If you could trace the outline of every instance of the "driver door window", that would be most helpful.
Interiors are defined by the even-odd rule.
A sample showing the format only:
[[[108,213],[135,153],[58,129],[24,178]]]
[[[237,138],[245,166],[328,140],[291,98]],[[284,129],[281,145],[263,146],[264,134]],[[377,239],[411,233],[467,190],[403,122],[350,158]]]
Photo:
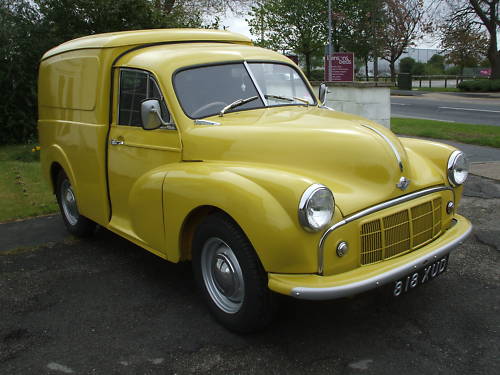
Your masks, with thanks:
[[[118,118],[118,124],[128,126],[142,126],[141,113],[141,104],[144,100],[151,99],[156,99],[160,101],[161,113],[162,119],[169,124],[170,120],[170,115],[167,109],[166,105],[160,90],[153,76],[149,73],[144,71],[133,69],[121,69],[120,74],[119,105]]]

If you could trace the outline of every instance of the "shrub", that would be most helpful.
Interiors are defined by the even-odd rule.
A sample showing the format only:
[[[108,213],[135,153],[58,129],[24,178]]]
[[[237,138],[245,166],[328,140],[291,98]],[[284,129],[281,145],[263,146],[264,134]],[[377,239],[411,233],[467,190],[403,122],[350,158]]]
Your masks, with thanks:
[[[500,91],[500,80],[494,80],[484,79],[482,80],[474,80],[464,81],[458,84],[458,88],[462,91],[488,92],[495,91]]]

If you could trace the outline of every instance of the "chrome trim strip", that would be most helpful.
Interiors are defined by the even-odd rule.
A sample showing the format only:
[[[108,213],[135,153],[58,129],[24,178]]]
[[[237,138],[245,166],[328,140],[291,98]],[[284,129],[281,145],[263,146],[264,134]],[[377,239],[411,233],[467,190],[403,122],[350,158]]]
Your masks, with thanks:
[[[391,148],[396,157],[401,173],[403,169],[402,159],[397,149],[390,139],[381,132],[378,130],[370,126],[365,124],[360,124],[363,126],[373,131],[383,138],[389,145]]]
[[[336,229],[351,222],[363,217],[382,210],[426,195],[441,191],[448,190],[452,191],[454,195],[454,190],[448,186],[440,186],[438,187],[429,188],[415,192],[381,203],[356,213],[343,219],[343,220],[335,224],[325,231],[320,240],[318,247],[318,273],[322,275],[324,267],[323,257],[324,251],[324,244],[328,236]]]
[[[472,224],[462,235],[445,244],[432,252],[404,265],[368,279],[341,286],[322,288],[298,287],[293,288],[290,295],[296,298],[310,300],[322,300],[339,298],[358,294],[381,286],[390,282],[398,279],[414,270],[418,269],[449,253],[454,248],[464,241],[471,232]]]
[[[243,63],[245,68],[251,79],[255,87],[256,88],[260,98],[265,106],[267,107],[267,101],[258,84],[253,73],[248,64],[245,60]]]

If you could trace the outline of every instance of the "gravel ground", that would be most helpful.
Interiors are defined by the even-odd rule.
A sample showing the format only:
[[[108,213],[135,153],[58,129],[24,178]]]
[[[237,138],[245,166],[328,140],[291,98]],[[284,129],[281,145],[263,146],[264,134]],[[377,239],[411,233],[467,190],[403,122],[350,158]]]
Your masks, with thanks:
[[[318,374],[500,374],[500,227],[500,182],[473,176],[468,182],[460,211],[475,224],[473,235],[451,255],[449,269],[436,280],[396,299],[391,297],[389,290],[379,290],[348,299],[324,302],[310,302],[284,298],[277,320],[265,332],[242,336],[227,331],[214,321],[196,293],[189,264],[173,265],[102,229],[90,240],[63,239],[36,247],[23,247],[0,254],[0,374],[250,374]]]

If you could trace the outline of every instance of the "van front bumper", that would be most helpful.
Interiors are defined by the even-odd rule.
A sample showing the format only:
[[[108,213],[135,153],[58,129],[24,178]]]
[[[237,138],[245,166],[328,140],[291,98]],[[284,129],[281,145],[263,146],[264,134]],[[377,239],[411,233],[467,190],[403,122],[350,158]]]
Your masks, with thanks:
[[[310,300],[322,300],[335,299],[355,295],[387,284],[402,278],[414,271],[422,268],[445,256],[464,241],[471,232],[472,226],[467,219],[459,215],[455,215],[455,225],[446,231],[437,239],[425,246],[408,254],[367,266],[359,267],[351,271],[335,275],[323,276],[315,274],[299,275],[269,273],[269,289],[282,294],[290,295],[296,298]]]

